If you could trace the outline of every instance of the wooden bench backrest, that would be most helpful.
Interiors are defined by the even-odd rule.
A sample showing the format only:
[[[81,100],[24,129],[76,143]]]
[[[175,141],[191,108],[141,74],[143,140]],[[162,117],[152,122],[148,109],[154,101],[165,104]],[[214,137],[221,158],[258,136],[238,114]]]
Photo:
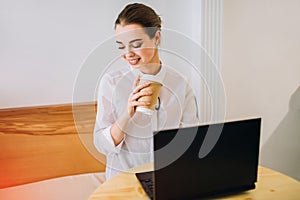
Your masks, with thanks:
[[[1,109],[0,112],[0,188],[3,188],[62,176],[93,172],[98,172],[105,171],[104,156],[100,154],[96,156],[102,158],[102,163],[94,155],[98,153],[93,146],[93,130],[95,119],[95,103],[78,105],[72,109],[72,104],[64,105],[44,106],[23,108]],[[77,121],[80,121],[78,127],[75,126],[73,115],[75,109],[77,113]],[[81,135],[78,134],[78,130],[81,130]],[[89,145],[89,151],[85,146]]]

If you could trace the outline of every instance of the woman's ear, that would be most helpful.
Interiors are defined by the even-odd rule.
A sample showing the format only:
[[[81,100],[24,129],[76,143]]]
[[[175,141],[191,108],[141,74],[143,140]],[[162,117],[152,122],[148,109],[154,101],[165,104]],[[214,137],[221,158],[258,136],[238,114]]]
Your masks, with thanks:
[[[161,35],[161,31],[159,30],[157,30],[155,34],[155,44],[157,47],[160,43]]]

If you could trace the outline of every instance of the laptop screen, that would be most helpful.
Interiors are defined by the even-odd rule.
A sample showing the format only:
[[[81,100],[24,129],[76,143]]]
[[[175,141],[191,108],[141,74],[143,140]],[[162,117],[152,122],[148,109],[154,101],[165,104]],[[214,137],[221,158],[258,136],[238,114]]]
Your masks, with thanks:
[[[154,177],[154,193],[155,199],[174,199],[200,197],[224,193],[242,191],[254,188],[257,177],[260,131],[261,118],[215,124],[195,127],[160,131],[155,133],[154,138],[154,166],[155,170]],[[207,145],[213,145],[207,155],[201,157],[199,151]]]

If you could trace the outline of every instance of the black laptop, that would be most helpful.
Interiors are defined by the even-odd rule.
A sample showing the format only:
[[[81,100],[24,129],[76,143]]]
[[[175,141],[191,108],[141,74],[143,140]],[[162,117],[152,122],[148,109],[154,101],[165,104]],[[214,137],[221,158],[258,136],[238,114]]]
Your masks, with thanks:
[[[155,132],[154,139],[154,172],[137,173],[136,176],[151,199],[161,200],[170,199],[195,199],[211,197],[232,194],[249,190],[254,189],[257,179],[261,118],[251,119],[185,128]]]

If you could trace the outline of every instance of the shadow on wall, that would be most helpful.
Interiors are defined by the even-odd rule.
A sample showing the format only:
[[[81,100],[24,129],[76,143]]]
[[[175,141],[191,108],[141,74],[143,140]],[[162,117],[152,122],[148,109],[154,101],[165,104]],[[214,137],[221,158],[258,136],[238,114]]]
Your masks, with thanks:
[[[292,94],[289,105],[289,110],[287,114],[283,119],[274,132],[262,148],[261,157],[262,165],[276,170],[288,175],[300,181],[300,85],[297,90]]]

